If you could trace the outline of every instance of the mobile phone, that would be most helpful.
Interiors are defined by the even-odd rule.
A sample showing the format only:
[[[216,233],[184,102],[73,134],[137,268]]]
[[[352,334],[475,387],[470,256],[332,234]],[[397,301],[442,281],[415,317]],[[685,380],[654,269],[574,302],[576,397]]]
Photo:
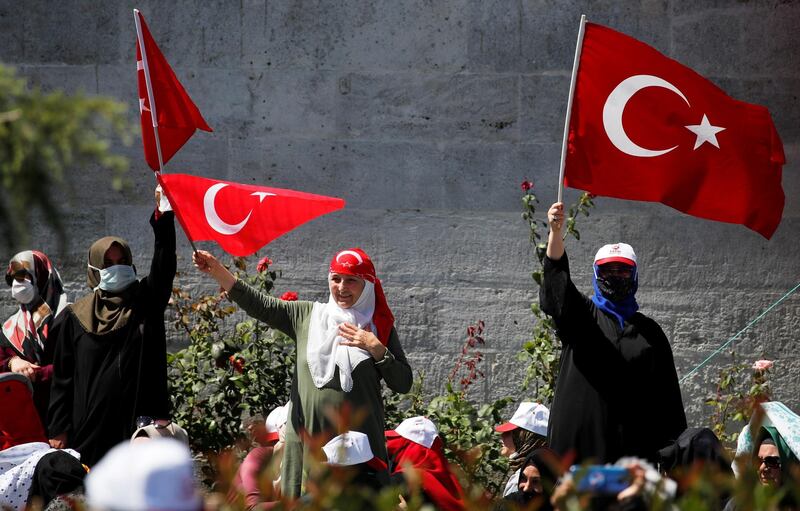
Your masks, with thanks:
[[[578,492],[589,492],[599,494],[610,494],[614,495],[619,493],[630,485],[630,472],[625,468],[616,466],[604,465],[591,465],[587,466],[573,465],[570,470]]]

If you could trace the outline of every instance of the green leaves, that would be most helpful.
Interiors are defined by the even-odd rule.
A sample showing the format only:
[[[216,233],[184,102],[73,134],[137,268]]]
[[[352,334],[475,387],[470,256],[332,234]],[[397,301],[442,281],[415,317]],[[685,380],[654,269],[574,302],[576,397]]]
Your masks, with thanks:
[[[188,347],[168,356],[170,390],[173,402],[173,418],[187,429],[194,449],[201,452],[216,452],[234,446],[243,435],[242,420],[252,414],[264,414],[287,401],[294,368],[294,342],[283,334],[268,328],[258,321],[249,318],[229,324],[237,309],[220,294],[207,294],[195,298],[179,287],[173,290],[174,328],[185,333],[189,341]],[[275,278],[281,273],[272,271],[251,275],[240,273],[239,277],[267,293],[273,288]],[[246,259],[237,259],[233,264],[244,273],[248,266]]]
[[[12,69],[0,65],[0,225],[12,250],[30,244],[28,227],[31,213],[38,210],[44,220],[57,234],[62,252],[66,250],[67,239],[59,205],[73,188],[66,171],[80,166],[97,165],[111,172],[112,185],[116,190],[122,187],[124,173],[127,169],[127,159],[111,152],[112,139],[118,139],[128,146],[132,141],[134,130],[125,116],[126,106],[112,99],[78,94],[67,96],[61,92],[45,94],[38,89],[29,89],[25,79],[18,78]]]

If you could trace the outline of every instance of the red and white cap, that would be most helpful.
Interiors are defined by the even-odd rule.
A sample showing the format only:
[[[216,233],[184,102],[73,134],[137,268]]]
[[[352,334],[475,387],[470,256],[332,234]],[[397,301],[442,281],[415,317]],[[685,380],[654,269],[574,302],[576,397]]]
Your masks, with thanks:
[[[420,416],[406,419],[394,430],[398,435],[411,441],[430,449],[438,435],[437,429],[434,423],[426,417]]]
[[[378,471],[387,470],[388,467],[384,461],[374,456],[369,443],[369,440],[366,434],[355,431],[348,431],[334,438],[322,447],[327,457],[328,464],[334,466],[351,466],[364,463]]]
[[[509,422],[503,424],[495,427],[495,431],[502,433],[515,430],[513,429],[522,428],[543,436],[547,436],[547,432],[549,417],[549,409],[545,406],[541,404],[532,402],[522,402],[517,409]]]
[[[290,403],[286,403],[285,405],[273,409],[267,417],[265,425],[267,433],[266,438],[267,441],[277,441],[280,437],[280,430],[287,422]]]
[[[636,255],[632,247],[625,243],[606,244],[599,249],[594,258],[594,264],[601,265],[612,262],[619,262],[633,266],[637,265]]]

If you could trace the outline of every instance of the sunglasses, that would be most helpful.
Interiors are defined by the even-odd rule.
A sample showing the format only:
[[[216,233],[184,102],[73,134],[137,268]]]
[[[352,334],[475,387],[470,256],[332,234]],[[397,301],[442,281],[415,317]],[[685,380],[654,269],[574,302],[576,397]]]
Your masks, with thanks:
[[[171,423],[171,421],[167,419],[155,419],[151,417],[147,416],[140,416],[136,418],[135,424],[137,429],[152,425],[157,429],[163,429],[168,427]]]
[[[758,457],[759,464],[762,464],[768,468],[777,469],[781,469],[781,462],[779,456],[768,456],[766,457]]]

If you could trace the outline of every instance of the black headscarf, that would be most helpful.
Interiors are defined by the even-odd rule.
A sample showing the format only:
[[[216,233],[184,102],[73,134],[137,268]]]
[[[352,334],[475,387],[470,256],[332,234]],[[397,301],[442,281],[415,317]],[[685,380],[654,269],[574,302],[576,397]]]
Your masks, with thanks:
[[[689,428],[682,433],[674,443],[660,450],[659,454],[662,470],[670,474],[683,469],[690,469],[693,465],[702,463],[707,466],[714,467],[727,474],[731,474],[730,461],[725,454],[725,449],[713,431],[708,428]]]

